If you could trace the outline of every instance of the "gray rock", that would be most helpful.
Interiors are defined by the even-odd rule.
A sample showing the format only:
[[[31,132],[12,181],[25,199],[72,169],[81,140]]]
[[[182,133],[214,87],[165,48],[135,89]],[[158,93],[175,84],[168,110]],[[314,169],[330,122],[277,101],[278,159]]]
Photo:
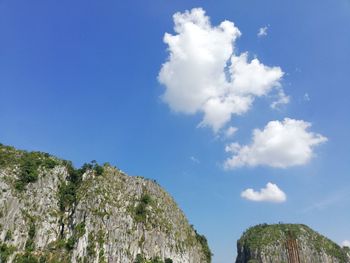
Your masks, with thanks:
[[[139,177],[132,177],[109,165],[104,165],[102,174],[98,175],[92,166],[88,167],[82,174],[78,183],[72,184],[71,175],[66,162],[50,156],[34,156],[41,160],[35,168],[38,174],[37,178],[31,182],[26,182],[23,189],[18,189],[15,184],[22,180],[21,173],[24,169],[23,160],[25,153],[6,146],[0,146],[0,244],[3,248],[0,257],[0,262],[14,262],[16,257],[31,257],[37,260],[41,259],[47,262],[94,262],[98,263],[107,262],[134,262],[138,254],[148,259],[158,257],[163,260],[167,258],[172,259],[174,263],[201,263],[210,262],[210,256],[208,248],[201,238],[188,222],[185,216],[171,197],[156,182]],[[66,186],[74,186],[74,201],[62,206],[62,201],[70,198],[69,194],[62,195],[62,189]],[[55,165],[49,168],[45,167],[45,160],[54,161]]]
[[[293,224],[278,224],[272,225],[262,224],[248,229],[237,242],[237,256],[236,263],[350,263],[350,253],[348,253],[346,248],[342,248],[335,243],[314,231],[305,225]]]

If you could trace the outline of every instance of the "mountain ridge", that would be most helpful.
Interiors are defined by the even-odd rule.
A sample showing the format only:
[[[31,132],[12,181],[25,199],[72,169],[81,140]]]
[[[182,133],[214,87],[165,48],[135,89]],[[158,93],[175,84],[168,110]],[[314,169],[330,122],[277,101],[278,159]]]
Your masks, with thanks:
[[[171,196],[167,193],[154,181],[138,177],[131,177],[109,164],[100,165],[95,162],[85,164],[79,169],[74,168],[71,162],[59,159],[46,153],[21,151],[9,146],[0,145],[0,262],[94,262],[98,263],[111,262],[179,262],[198,263],[211,261],[211,253],[205,237],[195,231]]]
[[[262,224],[254,226],[246,230],[237,242],[237,248],[238,254],[236,259],[236,263],[312,263],[350,263],[350,248],[344,247],[342,248],[334,242],[303,224],[286,224],[280,223],[278,224]]]

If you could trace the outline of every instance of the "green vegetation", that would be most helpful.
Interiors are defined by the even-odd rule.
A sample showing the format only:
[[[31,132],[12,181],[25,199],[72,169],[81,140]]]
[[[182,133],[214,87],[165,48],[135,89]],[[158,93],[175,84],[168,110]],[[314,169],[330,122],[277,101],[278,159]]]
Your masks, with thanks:
[[[25,245],[25,249],[27,252],[31,252],[34,251],[35,247],[35,242],[34,242],[36,231],[35,225],[35,221],[33,217],[29,217],[29,224],[28,237]]]
[[[164,261],[159,257],[155,257],[150,259],[146,259],[145,257],[140,254],[138,254],[135,259],[134,263],[171,263],[173,262],[172,259],[168,258],[164,259]]]
[[[10,241],[12,238],[12,231],[10,230],[9,229],[6,233],[4,241],[7,242],[5,241]]]
[[[10,167],[19,169],[18,177],[14,184],[15,188],[19,191],[23,191],[28,184],[32,183],[37,181],[39,176],[39,168],[47,169],[51,169],[55,167],[59,162],[58,160],[46,153],[40,152],[30,152],[17,150],[13,147],[7,146],[0,144],[0,168]]]
[[[23,253],[25,254],[17,254],[14,260],[15,263],[39,263],[39,259],[35,256],[28,252]]]
[[[78,201],[77,194],[82,182],[83,174],[89,171],[94,171],[96,175],[102,175],[104,171],[103,167],[97,164],[95,160],[90,163],[85,163],[82,167],[78,169],[74,168],[72,162],[67,161],[63,161],[68,173],[67,183],[62,183],[59,188],[58,199],[60,211],[63,213],[72,209]],[[72,236],[67,240],[65,244],[65,248],[69,251],[73,249],[75,244],[78,239],[84,235],[85,231],[85,223],[83,222],[77,225],[76,225]],[[62,213],[61,219],[61,223],[63,226],[63,215]],[[63,236],[60,237],[63,239]]]
[[[88,242],[87,251],[87,255],[90,257],[92,257],[96,255],[95,249],[96,247],[94,234],[91,231],[88,236]]]
[[[82,177],[84,173],[90,170],[94,171],[96,175],[102,175],[104,170],[103,167],[97,164],[95,160],[90,163],[85,163],[80,169],[75,169],[71,161],[63,161],[63,163],[66,167],[69,175],[67,179],[69,183],[60,185],[59,194],[59,207],[62,212],[67,211],[67,209],[72,207],[75,202],[76,204],[77,198],[77,191],[80,186],[82,181]]]
[[[13,254],[13,253],[15,250],[16,249],[12,246],[10,246],[5,243],[2,243],[0,240],[0,262],[7,262],[8,257]]]
[[[75,244],[78,240],[80,238],[85,234],[85,223],[83,222],[81,222],[74,227],[73,234],[70,238],[68,238],[64,244],[64,246],[66,249],[66,250],[70,251],[74,249]]]
[[[261,224],[250,228],[246,230],[238,242],[240,246],[244,246],[250,249],[257,250],[255,249],[262,250],[267,247],[272,246],[275,244],[281,244],[281,242],[286,242],[287,240],[300,238],[302,236],[306,238],[309,245],[314,248],[318,252],[323,251],[330,256],[337,258],[341,262],[346,262],[347,259],[346,254],[340,246],[316,232],[311,229],[305,225],[297,224],[274,224],[270,225],[266,224]]]
[[[84,235],[85,233],[85,222],[82,222],[78,224],[75,227],[75,234],[78,239]]]
[[[118,208],[122,207],[124,198],[123,192],[124,184],[129,180],[125,174],[117,170],[113,170],[106,164],[101,166],[95,161],[85,164],[79,168],[75,168],[71,162],[58,159],[42,152],[30,152],[18,150],[12,147],[5,146],[0,144],[0,169],[4,171],[6,175],[4,179],[7,185],[12,187],[11,192],[27,205],[28,209],[22,209],[21,211],[26,223],[23,237],[25,244],[17,249],[4,243],[0,242],[0,262],[5,262],[12,254],[16,263],[47,263],[70,262],[73,250],[81,237],[87,235],[84,221],[72,226],[75,221],[75,210],[80,199],[91,197],[90,190],[94,191],[101,201],[98,208],[93,207],[93,216],[95,208],[102,215],[100,219],[104,220],[113,214],[107,209],[103,209],[108,204],[115,204]],[[134,217],[134,222],[144,223],[145,230],[150,231],[158,226],[161,231],[171,234],[174,230],[174,236],[180,240],[174,249],[185,253],[185,248],[201,244],[206,255],[210,261],[211,253],[208,247],[206,238],[198,234],[194,235],[183,216],[177,218],[177,210],[172,214],[173,218],[169,218],[169,210],[177,209],[176,204],[169,198],[163,190],[158,194],[151,196],[148,187],[153,191],[151,186],[138,179],[135,184],[141,185],[143,194],[135,200],[134,193],[125,198],[128,202],[135,201],[132,205],[127,207],[129,214]],[[57,176],[52,193],[57,194],[56,198],[59,209],[54,206],[48,213],[53,217],[58,217],[60,225],[60,237],[55,240],[45,247],[39,250],[35,241],[38,236],[42,220],[47,220],[38,213],[41,203],[33,202],[28,198],[33,194],[37,200],[42,191],[36,191],[37,185],[31,187],[30,185],[46,177]],[[101,229],[93,222],[94,231],[89,231],[86,255],[79,259],[78,262],[88,262],[98,257],[99,263],[106,263],[107,256],[104,247],[108,233]],[[156,257],[152,258],[145,258],[139,255],[135,262],[152,263],[173,263],[172,259]],[[13,239],[13,228],[3,233],[3,239],[6,243]],[[122,192],[122,200],[110,194],[110,185]],[[181,235],[183,230],[190,234],[192,243],[186,244]],[[49,171],[59,164],[60,168],[65,167],[66,173],[56,174],[62,169],[56,169],[54,173]],[[174,229],[176,222],[180,220],[179,229]],[[140,241],[141,248],[145,240],[145,235]],[[0,217],[4,217],[4,211],[0,208]],[[72,234],[69,238],[66,234],[71,228]],[[34,189],[33,193],[29,193],[29,189]],[[57,190],[56,182],[60,182]]]
[[[139,202],[134,211],[135,219],[138,222],[146,222],[147,216],[147,207],[152,203],[152,199],[150,195],[148,193],[144,193],[139,201]]]
[[[211,262],[211,259],[213,255],[209,247],[206,237],[204,235],[200,235],[194,228],[192,224],[191,227],[194,231],[196,235],[196,240],[200,243],[207,262]]]
[[[25,190],[26,186],[30,183],[36,182],[38,180],[39,174],[40,169],[52,169],[57,165],[63,163],[67,168],[70,175],[70,182],[78,183],[81,178],[82,172],[89,170],[93,170],[96,176],[100,176],[103,174],[104,170],[103,166],[99,165],[96,161],[92,161],[91,163],[85,164],[79,169],[74,168],[71,162],[67,161],[61,161],[52,156],[47,153],[35,151],[31,152],[16,149],[10,146],[6,146],[0,143],[0,168],[12,168],[19,169],[18,177],[14,183],[15,188],[20,191]],[[71,186],[67,187],[71,189],[63,189],[69,196],[72,191]],[[71,199],[72,195],[66,198]],[[72,201],[68,201],[69,204]]]

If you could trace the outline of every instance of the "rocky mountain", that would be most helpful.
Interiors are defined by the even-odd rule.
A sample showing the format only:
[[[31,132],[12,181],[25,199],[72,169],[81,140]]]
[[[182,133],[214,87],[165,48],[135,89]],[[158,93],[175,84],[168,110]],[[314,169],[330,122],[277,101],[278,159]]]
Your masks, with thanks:
[[[109,164],[100,165],[95,162],[83,165],[80,169],[74,168],[71,162],[59,159],[45,153],[20,151],[12,147],[0,145],[0,262],[35,263],[71,262],[75,263],[92,262],[96,263],[113,262],[129,263],[127,262],[206,263],[211,262],[211,254],[205,237],[196,232],[174,201],[156,182],[139,177],[131,177]]]
[[[330,240],[314,231],[306,225],[294,224],[275,224],[273,225],[261,224],[248,229],[237,242],[237,247],[238,253],[236,263],[350,263],[350,249],[346,247],[342,248]]]

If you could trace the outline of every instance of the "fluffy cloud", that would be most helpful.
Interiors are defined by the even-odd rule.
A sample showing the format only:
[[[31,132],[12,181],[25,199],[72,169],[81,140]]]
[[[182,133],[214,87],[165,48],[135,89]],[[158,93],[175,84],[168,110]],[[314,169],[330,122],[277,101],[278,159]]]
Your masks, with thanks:
[[[267,35],[267,32],[268,28],[266,25],[265,27],[259,28],[259,30],[257,36],[259,37],[263,37]]]
[[[269,94],[274,89],[278,91],[282,90],[280,82],[284,73],[279,67],[270,67],[263,64],[256,58],[249,61],[247,53],[235,54],[234,49],[236,40],[241,34],[238,28],[231,21],[223,21],[217,26],[212,26],[209,18],[201,7],[186,12],[173,14],[175,36],[166,32],[164,36],[164,42],[168,45],[169,59],[163,64],[158,76],[159,82],[165,86],[165,91],[162,97],[173,111],[188,114],[203,113],[203,119],[199,126],[209,126],[216,132],[231,120],[232,115],[241,115],[250,109],[255,98]]]
[[[344,240],[342,243],[343,248],[345,246],[350,248],[350,241],[348,240]]]
[[[252,189],[247,189],[241,193],[241,197],[251,201],[262,202],[262,201],[280,203],[286,201],[286,194],[275,184],[268,182],[265,188],[260,189],[260,191],[255,191]]]
[[[316,134],[308,131],[311,125],[310,123],[300,120],[285,118],[282,122],[278,121],[272,121],[267,124],[263,130],[255,129],[253,133],[252,143],[250,145],[242,146],[236,143],[226,146],[226,152],[234,153],[232,157],[226,160],[224,165],[226,169],[231,169],[242,166],[248,166],[265,165],[273,167],[282,168],[299,165],[302,165],[308,162],[313,156],[313,148],[318,145],[327,141],[327,138],[319,134]]]

